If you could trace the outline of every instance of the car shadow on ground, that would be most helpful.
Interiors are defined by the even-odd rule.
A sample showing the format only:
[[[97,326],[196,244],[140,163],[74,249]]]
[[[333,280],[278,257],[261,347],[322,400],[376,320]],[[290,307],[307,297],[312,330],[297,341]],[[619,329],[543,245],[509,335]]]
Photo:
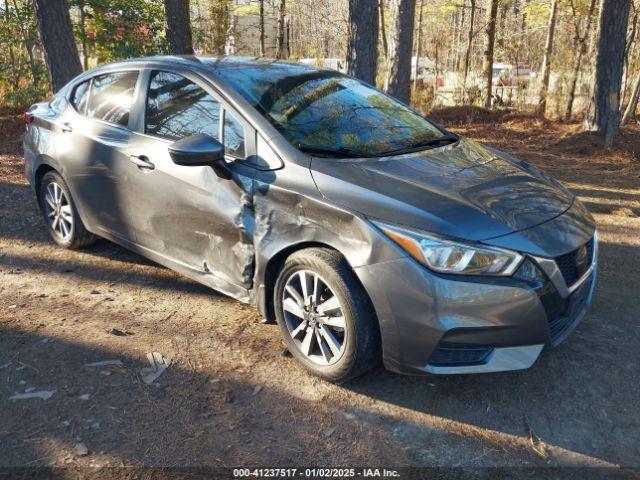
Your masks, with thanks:
[[[272,430],[270,415],[283,415],[283,411],[261,414],[279,394],[273,391],[254,396],[255,385],[247,385],[233,377],[233,371],[217,378],[205,375],[176,360],[161,377],[148,385],[142,381],[140,371],[149,365],[146,359],[118,354],[79,341],[75,342],[3,327],[0,334],[3,384],[0,388],[4,422],[0,436],[0,465],[46,465],[53,460],[64,466],[66,461],[71,465],[137,465],[180,466],[257,464],[274,465],[279,462],[293,462],[301,446],[301,438],[281,436],[277,449],[271,442]],[[33,390],[53,392],[50,399],[9,400],[11,396]],[[76,450],[80,442],[88,448],[89,455],[84,456]],[[275,404],[290,405],[290,399],[282,396]],[[310,434],[309,429],[301,425],[300,434]],[[95,362],[111,363],[90,367]]]

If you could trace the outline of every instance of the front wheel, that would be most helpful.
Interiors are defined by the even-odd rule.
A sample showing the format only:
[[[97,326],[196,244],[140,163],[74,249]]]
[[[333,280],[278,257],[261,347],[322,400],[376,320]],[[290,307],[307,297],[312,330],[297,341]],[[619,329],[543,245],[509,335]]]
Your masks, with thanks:
[[[296,252],[287,259],[278,276],[274,291],[274,302],[276,317],[287,348],[310,372],[329,381],[342,382],[362,374],[378,363],[380,355],[379,331],[376,318],[367,296],[348,264],[338,252],[321,248],[310,248]]]

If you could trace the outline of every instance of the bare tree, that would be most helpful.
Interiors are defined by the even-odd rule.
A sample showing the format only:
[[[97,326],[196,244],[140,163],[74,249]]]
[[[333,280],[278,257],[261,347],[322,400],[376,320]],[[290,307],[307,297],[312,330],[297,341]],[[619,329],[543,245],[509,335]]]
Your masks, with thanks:
[[[89,67],[89,56],[87,39],[86,18],[85,4],[84,1],[85,0],[78,2],[78,7],[80,14],[80,24],[79,24],[81,36],[82,57],[82,61],[84,70],[87,70]]]
[[[13,43],[11,42],[7,42],[10,63],[11,67],[17,67],[16,56],[14,50]],[[9,81],[14,89],[19,89],[19,77],[16,75],[9,75]],[[5,0],[4,16],[8,18],[10,17],[10,11],[9,7],[8,0]]]
[[[379,12],[380,30],[380,34],[382,42],[383,52],[385,59],[389,58],[388,57],[388,43],[386,29],[386,24],[384,12],[384,0],[379,0]]]
[[[620,104],[620,93],[625,53],[627,27],[629,15],[630,0],[602,0],[599,21],[599,33],[595,72],[589,108],[584,123],[584,130],[593,131],[603,135],[605,148],[610,148],[618,128]]]
[[[539,96],[539,103],[537,107],[537,114],[544,116],[546,110],[551,64],[551,58],[553,51],[553,47],[557,14],[558,0],[552,0],[551,5],[548,28],[542,67],[542,78]]]
[[[596,3],[596,0],[591,0],[587,16],[585,29],[580,33],[580,18],[577,14],[575,0],[570,0],[574,20],[575,36],[575,40],[574,44],[577,48],[570,84],[569,93],[564,114],[565,122],[571,119],[578,79],[583,58],[587,52],[589,35],[592,23],[593,15]]]
[[[466,6],[464,5],[456,5],[456,10],[454,16],[455,21],[454,40],[454,45],[453,68],[455,71],[459,71],[462,59],[461,54],[461,46],[464,41],[464,27],[466,12]]]
[[[76,45],[73,36],[68,6],[65,0],[35,0],[35,9],[41,38],[43,46],[52,89],[55,92],[76,76],[82,72],[82,68]]]
[[[418,8],[419,8],[418,21],[416,36],[416,61],[414,73],[413,88],[413,93],[417,89],[418,77],[420,63],[420,59],[422,55],[422,38],[423,20],[423,16],[424,0],[420,0]]]
[[[637,108],[638,102],[640,95],[640,73],[637,73],[633,85],[631,97],[628,103],[621,121],[619,126],[625,126],[631,116],[634,115]]]
[[[202,9],[199,1],[196,22],[200,30],[208,30],[208,33],[203,40],[201,48],[214,54],[221,55],[225,53],[225,48],[229,33],[229,29],[231,24],[231,17],[230,13],[231,5],[231,0],[210,0],[207,5],[209,18],[214,20],[205,26],[203,20]]]
[[[33,85],[37,87],[39,83],[37,62],[34,53],[34,48],[37,41],[33,32],[30,28],[30,23],[29,19],[25,17],[24,9],[20,9],[17,0],[11,0],[14,8],[14,13],[17,17],[18,23],[18,29],[20,33],[20,38],[27,56],[32,79]],[[9,57],[12,67],[18,63],[13,51],[13,46],[10,41],[8,47]],[[10,81],[14,88],[18,88],[20,77],[12,75]],[[8,0],[5,0],[5,7],[4,14],[8,19],[11,15]]]
[[[347,53],[347,67],[348,73],[375,86],[377,64],[378,20],[378,2],[367,0],[349,0],[348,18],[349,26]]]
[[[416,0],[391,0],[389,47],[389,56],[385,89],[392,95],[405,102],[410,102],[410,83],[411,63]]]
[[[178,55],[189,55],[193,54],[192,35],[190,21],[190,13],[189,0],[164,0],[165,12],[167,27],[166,32],[170,47],[172,53]]]
[[[265,46],[265,21],[264,4],[264,0],[259,0],[259,27],[260,49],[260,56],[264,57],[266,53]]]
[[[628,74],[629,70],[629,61],[635,49],[635,40],[638,23],[638,12],[633,1],[630,1],[630,22],[631,27],[629,28],[625,50],[624,70],[625,74],[623,76],[623,83],[621,91],[621,95],[620,106],[624,105],[625,96],[627,89],[628,82],[632,76]]]
[[[463,103],[466,96],[466,91],[467,81],[470,63],[470,58],[473,40],[474,36],[474,25],[476,10],[476,0],[470,0],[470,23],[468,32],[467,45],[465,53],[464,67],[463,86]]]
[[[493,62],[494,56],[496,21],[499,0],[489,0],[489,8],[487,9],[486,26],[485,25],[486,41],[483,63],[483,71],[484,81],[486,82],[485,89],[485,95],[484,104],[485,108],[490,108],[492,103]]]
[[[278,15],[277,32],[276,58],[281,59],[284,55],[284,49],[285,27],[286,5],[286,0],[280,0]]]

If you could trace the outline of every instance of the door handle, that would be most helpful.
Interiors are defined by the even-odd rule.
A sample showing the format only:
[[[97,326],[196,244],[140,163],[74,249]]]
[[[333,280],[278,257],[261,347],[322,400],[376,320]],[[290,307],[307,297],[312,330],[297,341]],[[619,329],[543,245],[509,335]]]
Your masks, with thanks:
[[[139,170],[140,169],[152,170],[155,169],[155,165],[145,156],[143,155],[137,156],[133,155],[129,155],[129,160],[133,163],[138,166]]]
[[[69,133],[73,131],[73,129],[70,122],[64,122],[61,127],[61,131],[64,133]]]

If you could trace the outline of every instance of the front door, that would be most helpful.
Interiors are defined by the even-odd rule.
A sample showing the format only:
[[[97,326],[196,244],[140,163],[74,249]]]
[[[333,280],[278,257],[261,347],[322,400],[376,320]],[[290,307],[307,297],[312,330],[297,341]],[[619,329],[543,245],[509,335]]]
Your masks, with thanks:
[[[204,133],[224,142],[228,159],[245,157],[245,131],[248,127],[225,110],[213,92],[193,78],[189,79],[176,73],[154,71],[144,73],[149,79],[145,110],[144,132],[135,133],[130,142],[129,153],[134,163],[138,162],[137,174],[127,177],[132,197],[127,214],[127,222],[134,231],[137,244],[163,258],[175,268],[189,269],[207,284],[238,297],[238,289],[250,289],[252,281],[254,256],[252,239],[253,215],[249,203],[254,170],[238,162],[230,163],[233,174],[232,180],[220,179],[211,167],[174,165],[167,148],[173,141],[195,134]]]

